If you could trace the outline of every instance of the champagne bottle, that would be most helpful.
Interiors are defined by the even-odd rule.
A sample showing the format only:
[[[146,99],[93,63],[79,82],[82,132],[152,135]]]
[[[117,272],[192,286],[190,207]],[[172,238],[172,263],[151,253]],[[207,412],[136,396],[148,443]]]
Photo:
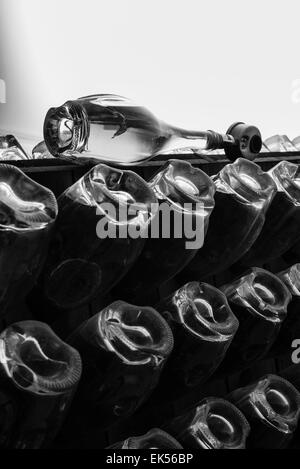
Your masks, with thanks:
[[[131,437],[121,442],[116,443],[107,449],[111,449],[146,450],[159,450],[168,449],[175,450],[182,449],[182,446],[171,436],[165,432],[159,429],[152,429],[143,436],[135,437]]]
[[[248,447],[252,449],[282,449],[286,448],[291,440],[299,422],[300,410],[300,394],[292,384],[285,380],[275,375],[267,375],[258,381],[243,388],[238,389],[229,395],[228,399],[241,410],[249,422],[251,427],[251,431],[248,440]]]
[[[0,135],[0,161],[9,161],[28,160],[29,158],[26,152],[17,139],[12,135]]]
[[[204,283],[193,282],[184,286],[169,297],[161,301],[156,308],[168,322],[172,330],[174,338],[174,350],[163,373],[157,393],[163,388],[169,392],[172,388],[172,394],[183,394],[208,380],[221,363],[238,329],[238,321],[230,309],[225,295],[217,289]]]
[[[230,306],[233,312],[239,321],[239,328],[234,338],[224,361],[222,368],[239,371],[264,357],[270,349],[278,336],[282,322],[286,319],[288,305],[291,300],[291,295],[284,283],[276,276],[265,270],[258,268],[253,268],[250,272],[230,284],[225,286],[221,289],[227,297]]]
[[[300,223],[300,165],[285,161],[282,161],[268,172],[274,181],[277,187],[277,191],[266,215],[265,223],[259,236],[256,241],[241,261],[243,263],[249,266],[257,265],[262,265],[272,260],[280,257],[299,241],[300,237],[299,225]]]
[[[300,340],[300,317],[299,313],[300,303],[300,264],[296,264],[282,272],[278,273],[278,277],[282,280],[290,292],[292,298],[287,309],[287,316],[283,323],[279,334],[273,349],[273,352],[285,354],[290,352],[292,349],[292,345],[295,340]]]
[[[225,400],[217,398],[207,398],[200,402],[197,408],[192,410],[186,414],[175,419],[166,426],[166,429],[182,444],[185,449],[197,450],[206,449],[222,450],[237,449],[244,449],[250,430],[249,424],[243,414],[233,405],[229,402]]]
[[[68,439],[68,443],[73,445],[77,440],[83,447],[98,448],[97,435],[100,430],[106,429],[132,415],[149,396],[157,384],[162,370],[173,348],[173,338],[170,328],[162,317],[153,308],[133,306],[119,300],[110,305],[85,323],[69,337],[68,342],[78,350],[83,360],[83,376],[68,419],[66,428],[61,434]]]
[[[231,266],[246,253],[258,237],[264,224],[267,211],[276,191],[276,186],[270,175],[262,171],[260,167],[254,163],[243,159],[238,159],[235,163],[225,166],[217,175],[212,178],[216,186],[215,201],[215,207],[211,217],[204,245],[184,270],[182,277],[186,280],[204,279],[212,275],[225,270]]]
[[[12,165],[0,164],[0,318],[5,316],[9,324],[10,322],[9,313],[16,314],[16,302],[21,302],[33,287],[42,268],[47,254],[48,245],[52,235],[57,212],[57,203],[54,195],[51,191],[32,180],[20,170]]]
[[[275,135],[271,137],[270,137],[265,141],[265,145],[268,147],[271,152],[280,152],[284,153],[289,152],[293,152],[297,151],[297,149],[294,144],[288,137],[287,135]]]
[[[190,163],[178,160],[169,160],[151,180],[149,184],[158,199],[159,205],[158,213],[149,226],[147,241],[139,258],[124,280],[118,288],[128,300],[140,303],[156,299],[151,291],[171,279],[183,269],[193,258],[203,244],[209,224],[209,220],[214,207],[214,196],[215,190],[214,185],[210,178],[199,169],[193,167]]]
[[[0,334],[0,377],[1,393],[3,389],[10,397],[15,420],[10,422],[13,429],[8,440],[4,441],[4,447],[11,449],[36,449],[48,447],[55,437],[63,421],[81,376],[81,360],[78,352],[58,338],[48,326],[42,323],[31,321],[25,321],[12,325]],[[1,421],[0,429],[4,428]],[[2,441],[0,430],[0,441]]]
[[[113,169],[105,165],[98,165],[89,172],[61,195],[58,200],[59,212],[56,225],[56,234],[50,248],[44,271],[41,280],[44,296],[59,310],[71,311],[94,300],[96,308],[98,303],[125,274],[139,256],[145,241],[143,235],[157,210],[156,198],[152,190],[141,177],[130,171]]]
[[[253,159],[259,154],[262,144],[260,132],[256,127],[238,123],[231,126],[226,135],[222,135],[211,131],[191,131],[171,126],[157,119],[152,113],[142,106],[136,105],[126,98],[120,96],[107,94],[100,94],[69,101],[57,108],[51,108],[46,115],[44,125],[44,140],[51,154],[55,156],[71,157],[90,161],[105,162],[122,165],[138,164],[151,158],[161,153],[168,153],[178,149],[184,150],[193,149],[204,156],[211,150],[224,148],[227,156],[234,159],[242,156],[246,158]]]

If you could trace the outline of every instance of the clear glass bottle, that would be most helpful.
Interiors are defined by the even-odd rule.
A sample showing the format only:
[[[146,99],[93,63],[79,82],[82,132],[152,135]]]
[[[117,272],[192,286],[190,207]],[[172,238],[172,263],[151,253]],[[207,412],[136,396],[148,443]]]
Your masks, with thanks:
[[[153,191],[141,177],[131,171],[114,169],[104,165],[98,165],[89,172],[61,195],[58,200],[59,212],[56,224],[56,234],[50,248],[45,268],[42,276],[41,283],[44,294],[51,304],[59,309],[72,310],[94,300],[96,308],[99,302],[108,292],[125,274],[137,259],[143,247],[145,240],[142,235],[146,230],[157,210],[157,202]]]
[[[29,158],[26,152],[16,138],[12,135],[0,135],[0,161],[11,161],[24,160],[28,160]]]
[[[54,195],[51,191],[32,180],[20,170],[12,165],[0,164],[0,318],[6,316],[8,323],[11,322],[7,315],[16,313],[16,301],[20,302],[33,287],[42,268],[47,254],[48,245],[52,235],[57,214],[57,203]]]
[[[239,328],[234,338],[224,361],[224,368],[239,371],[264,357],[270,349],[278,336],[282,322],[285,320],[287,313],[287,308],[291,298],[290,292],[281,280],[273,274],[260,268],[253,268],[250,272],[232,283],[221,288],[227,297],[230,306],[233,312],[239,321]]]
[[[169,449],[174,450],[183,449],[181,445],[171,436],[165,432],[159,429],[152,429],[143,436],[135,437],[131,437],[121,442],[116,443],[107,449],[138,450],[158,450]]]
[[[66,413],[81,376],[81,360],[78,352],[58,338],[47,324],[31,321],[25,321],[12,325],[0,334],[0,373],[1,389],[5,390],[12,400],[16,416],[11,437],[5,443],[5,447],[11,449],[36,449],[49,447],[63,422]]]
[[[83,375],[67,424],[67,428],[63,433],[72,445],[78,440],[84,447],[97,448],[97,432],[101,429],[106,429],[132,415],[150,395],[157,384],[162,370],[173,348],[173,338],[171,330],[165,320],[153,308],[133,306],[119,300],[110,305],[85,323],[69,337],[68,342],[78,350],[82,358],[83,364]]]
[[[300,410],[300,394],[292,384],[285,380],[275,375],[267,375],[255,383],[235,391],[227,398],[242,411],[251,425],[251,431],[248,440],[248,447],[252,449],[282,449],[286,448],[291,440],[299,422]]]
[[[169,160],[149,182],[150,187],[154,192],[159,203],[159,209],[157,215],[149,226],[147,241],[139,258],[122,283],[118,287],[125,298],[138,303],[156,300],[152,293],[154,289],[171,279],[183,269],[192,259],[203,244],[208,227],[211,214],[214,208],[214,199],[215,187],[210,178],[201,170],[193,167],[190,163],[178,160]]]
[[[266,214],[276,190],[276,186],[270,175],[262,171],[260,167],[254,163],[243,159],[239,159],[232,164],[225,166],[217,175],[212,177],[217,189],[215,195],[215,207],[210,219],[209,225],[203,248],[199,250],[197,254],[187,267],[183,273],[184,280],[204,279],[209,276],[225,270],[232,265],[246,253],[258,237],[264,224]]]
[[[297,137],[292,141],[293,145],[297,150],[298,152],[300,149],[300,136]]]
[[[44,141],[42,142],[41,142],[34,147],[32,151],[32,159],[36,160],[45,159],[54,159],[54,157],[49,151]]]
[[[272,152],[282,152],[284,153],[289,152],[293,152],[297,151],[297,149],[288,137],[287,135],[275,135],[265,140],[265,144],[269,149]]]
[[[100,94],[69,101],[57,108],[51,108],[47,113],[44,124],[44,140],[51,154],[58,156],[78,158],[91,161],[106,162],[123,165],[137,164],[149,159],[161,153],[168,153],[178,149],[185,150],[194,149],[204,155],[211,150],[224,148],[227,154],[234,159],[241,156],[251,159],[255,158],[261,150],[262,142],[259,130],[255,127],[239,123],[233,125],[225,136],[211,131],[191,131],[171,126],[157,119],[152,113],[142,106],[136,105],[130,100],[121,96],[108,94]]]
[[[182,444],[185,449],[199,450],[206,449],[220,450],[239,449],[245,449],[247,438],[250,432],[250,427],[245,417],[236,407],[226,400],[211,397],[213,398],[207,398],[200,403],[197,408],[182,416],[177,418],[165,427]]]
[[[280,257],[299,241],[300,237],[300,232],[299,228],[300,220],[300,165],[285,161],[282,161],[268,172],[274,181],[277,187],[277,191],[266,215],[265,223],[259,236],[254,244],[246,254],[241,262],[249,266],[258,265],[262,265],[272,260]]]
[[[287,316],[283,323],[274,347],[274,351],[285,354],[290,351],[294,340],[300,340],[300,265],[300,264],[296,264],[284,271],[277,274],[279,278],[283,281],[289,290],[292,296],[291,302],[289,303],[287,311]]]
[[[168,322],[172,330],[174,338],[174,349],[167,366],[163,373],[162,379],[157,392],[159,393],[162,388],[170,392],[172,387],[172,395],[183,394],[208,380],[221,363],[229,347],[238,328],[238,321],[230,309],[225,295],[219,290],[207,284],[194,282],[184,286],[166,299],[161,301],[156,308]]]

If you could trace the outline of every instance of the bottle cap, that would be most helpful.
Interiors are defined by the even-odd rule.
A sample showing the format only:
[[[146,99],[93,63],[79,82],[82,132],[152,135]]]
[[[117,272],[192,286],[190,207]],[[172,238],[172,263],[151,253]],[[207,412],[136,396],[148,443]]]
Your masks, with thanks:
[[[230,126],[230,127],[226,133],[230,135],[235,139],[235,144],[225,144],[225,154],[230,160],[234,160],[240,157],[253,161],[257,156],[260,152],[262,148],[262,139],[260,131],[257,127],[240,122],[237,122]]]

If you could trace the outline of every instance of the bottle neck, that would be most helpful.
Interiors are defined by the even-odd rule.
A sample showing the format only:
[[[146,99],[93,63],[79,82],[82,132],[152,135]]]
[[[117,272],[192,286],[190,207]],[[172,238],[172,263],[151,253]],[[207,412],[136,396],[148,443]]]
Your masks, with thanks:
[[[169,136],[160,152],[161,153],[166,153],[178,150],[193,150],[198,152],[196,153],[207,152],[219,149],[225,149],[229,145],[236,143],[233,137],[229,135],[224,135],[210,130],[206,131],[197,131],[189,130],[173,126],[167,125]]]

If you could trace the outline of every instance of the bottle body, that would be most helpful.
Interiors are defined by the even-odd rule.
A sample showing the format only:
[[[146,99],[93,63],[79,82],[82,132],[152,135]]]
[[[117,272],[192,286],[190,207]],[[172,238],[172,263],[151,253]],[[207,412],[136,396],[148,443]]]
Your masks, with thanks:
[[[223,363],[222,369],[227,369],[239,371],[264,357],[270,349],[278,336],[282,322],[284,321],[286,317],[288,304],[291,300],[291,296],[288,290],[278,277],[262,269],[257,268],[253,268],[249,273],[229,285],[225,286],[221,289],[227,297],[230,306],[233,312],[239,321],[239,328]]]
[[[33,287],[44,263],[47,253],[48,246],[53,233],[55,221],[57,214],[57,204],[53,193],[26,176],[22,171],[16,167],[0,164],[0,191],[1,195],[0,212],[0,250],[1,256],[0,267],[0,301],[1,311],[0,316],[6,316],[9,323],[9,314],[14,314],[14,308],[17,301],[22,301],[26,295]]]
[[[217,398],[207,398],[201,402],[197,408],[169,423],[166,428],[181,443],[185,449],[201,450],[202,449],[244,449],[248,435],[250,431],[249,425],[243,414],[233,405],[229,402],[225,400]]]
[[[173,346],[173,339],[172,334],[167,324],[153,308],[145,308],[134,306],[120,301],[114,303],[86,322],[76,331],[72,334],[68,341],[80,352],[83,362],[83,376],[68,419],[66,430],[61,434],[69,439],[68,444],[78,441],[85,447],[97,448],[97,432],[101,429],[106,429],[132,415],[148,397],[156,386],[161,372]]]
[[[255,383],[235,391],[228,396],[228,399],[241,410],[249,422],[251,427],[251,431],[248,440],[248,447],[252,449],[282,449],[286,448],[291,440],[299,422],[300,408],[300,394],[289,382],[277,376],[267,375]]]
[[[299,313],[300,303],[300,265],[297,264],[282,272],[277,274],[290,291],[292,297],[287,309],[287,316],[283,323],[279,334],[273,349],[272,352],[286,354],[286,352],[290,350],[294,341],[300,339],[300,317]]]
[[[186,162],[177,160],[170,160],[152,179],[149,184],[156,196],[159,204],[158,211],[149,228],[146,242],[140,257],[120,286],[126,295],[130,294],[131,301],[139,302],[151,299],[152,290],[171,279],[183,269],[191,260],[203,244],[209,224],[209,220],[214,207],[214,186],[211,180],[205,173]]]
[[[275,184],[270,176],[262,171],[256,164],[243,159],[238,159],[235,163],[225,166],[218,175],[212,178],[217,188],[215,196],[215,207],[211,217],[204,245],[184,271],[183,276],[189,279],[203,279],[209,276],[225,270],[232,265],[247,252],[259,235],[263,226],[266,213],[276,190]]]
[[[144,244],[143,233],[147,228],[156,209],[156,200],[155,196],[144,180],[131,171],[121,171],[99,164],[58,198],[59,214],[57,221],[55,237],[51,245],[41,281],[42,286],[45,297],[59,309],[70,310],[86,304],[94,300],[97,304],[121,278],[136,260]]]
[[[12,135],[0,135],[0,161],[8,161],[29,160],[28,156],[16,138]]]
[[[299,240],[300,234],[298,229],[300,221],[300,186],[299,165],[289,162],[283,161],[270,170],[269,173],[278,188],[275,196],[266,215],[265,223],[257,240],[241,261],[243,263],[249,266],[257,265],[261,265],[279,257],[289,250]]]
[[[14,418],[11,422],[12,430],[9,437],[4,444],[4,448],[13,449],[36,449],[48,447],[54,439],[62,424],[81,375],[81,360],[78,352],[60,340],[46,324],[32,321],[25,321],[11,326],[0,335],[1,365],[0,377],[1,387],[11,399],[11,404],[14,411]]]
[[[182,447],[175,439],[165,432],[159,429],[153,429],[146,434],[142,436],[138,437],[132,437],[120,442],[114,444],[108,449],[126,449],[130,450],[134,449],[141,450],[155,450],[170,449],[175,450],[182,449]]]
[[[238,322],[228,305],[225,295],[217,289],[206,284],[194,282],[184,286],[168,298],[160,302],[156,308],[168,322],[172,330],[174,338],[174,350],[165,369],[157,393],[162,388],[168,391],[172,390],[172,394],[183,394],[208,380],[221,363],[229,347],[238,328]]]

